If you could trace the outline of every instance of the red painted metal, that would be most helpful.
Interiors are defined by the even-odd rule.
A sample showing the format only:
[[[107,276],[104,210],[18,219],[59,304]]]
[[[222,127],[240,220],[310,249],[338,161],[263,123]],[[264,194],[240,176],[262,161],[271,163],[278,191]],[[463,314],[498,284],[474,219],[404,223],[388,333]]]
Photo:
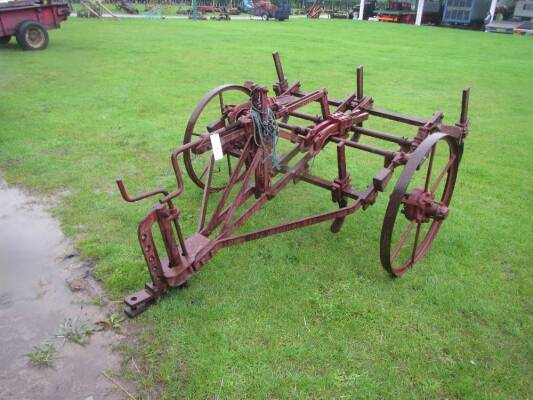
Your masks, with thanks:
[[[447,216],[463,148],[463,141],[468,131],[468,88],[463,91],[460,120],[454,125],[442,125],[443,113],[436,113],[428,119],[415,118],[375,108],[373,99],[363,93],[363,68],[357,68],[357,90],[342,100],[329,98],[326,88],[304,93],[299,82],[289,84],[284,74],[278,54],[273,53],[278,80],[273,86],[274,96],[269,96],[267,88],[251,82],[240,85],[223,85],[209,92],[195,108],[187,125],[184,143],[172,152],[171,160],[178,187],[172,192],[158,189],[135,196],[129,196],[120,178],[117,183],[123,198],[130,202],[161,194],[159,201],[140,223],[138,232],[139,240],[152,280],[143,290],[125,298],[126,314],[135,316],[173,288],[182,287],[219,250],[225,247],[330,220],[332,233],[339,232],[346,216],[373,205],[379,193],[385,191],[395,170],[400,167],[403,171],[391,194],[382,229],[380,254],[383,267],[393,276],[400,276],[424,256]],[[332,200],[338,207],[330,211],[246,233],[235,233],[265,204],[291,183],[305,182],[330,191]],[[172,203],[183,191],[185,185],[178,159],[181,155],[191,181],[203,190],[196,233],[185,239],[179,222],[180,210]],[[370,186],[360,192],[353,188],[347,166],[347,153],[351,148],[384,158],[384,166],[373,178]],[[332,180],[311,174],[309,165],[328,145],[335,146],[337,157],[337,176]],[[404,137],[362,127],[369,118],[384,118],[416,131],[412,138]],[[204,127],[198,122],[213,101],[216,105],[218,116]],[[273,156],[277,139],[292,143],[292,150],[277,159]],[[389,150],[360,142],[368,137],[397,145],[398,150]],[[214,161],[211,139],[218,134],[225,160]],[[160,257],[152,231],[157,224],[167,257]],[[445,148],[445,165],[439,169],[433,165],[437,146]],[[227,166],[226,180],[214,182],[214,171]],[[224,99],[231,94],[237,94],[245,98],[241,104],[230,104]],[[404,220],[408,226],[397,240],[393,234],[395,227]],[[311,104],[319,104],[320,114],[313,115],[301,109]],[[409,246],[407,259],[400,258],[410,240],[414,241]],[[418,174],[425,179],[412,187]],[[213,198],[216,205],[208,207]]]
[[[16,35],[18,27],[25,21],[32,21],[37,22],[43,26],[47,30],[60,28],[60,23],[66,20],[70,14],[70,7],[68,2],[50,0],[41,2],[35,1],[22,0],[20,1],[13,1],[0,4],[0,38],[6,38]]]

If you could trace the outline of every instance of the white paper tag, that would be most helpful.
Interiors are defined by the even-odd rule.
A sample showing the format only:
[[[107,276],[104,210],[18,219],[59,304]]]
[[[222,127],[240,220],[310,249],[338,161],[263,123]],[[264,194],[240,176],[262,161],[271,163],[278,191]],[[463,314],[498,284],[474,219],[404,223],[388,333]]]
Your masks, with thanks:
[[[215,161],[221,160],[224,156],[221,143],[220,138],[218,133],[213,133],[210,137],[214,158]]]

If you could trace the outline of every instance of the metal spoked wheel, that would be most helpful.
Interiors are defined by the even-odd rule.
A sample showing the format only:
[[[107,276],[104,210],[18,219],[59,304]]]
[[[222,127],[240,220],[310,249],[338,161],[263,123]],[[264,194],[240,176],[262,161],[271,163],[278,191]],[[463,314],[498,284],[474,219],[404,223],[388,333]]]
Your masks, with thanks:
[[[204,136],[208,136],[214,131],[234,122],[239,113],[235,113],[235,105],[249,102],[250,96],[250,90],[244,86],[231,84],[217,87],[204,96],[194,110],[188,122],[183,143],[187,144]],[[192,148],[184,152],[184,163],[189,176],[193,182],[203,189],[208,176],[208,167],[212,153],[210,144],[202,150]],[[239,157],[242,151],[242,146],[230,148],[224,147],[224,159],[216,162],[214,167],[209,190],[213,192],[223,190],[226,186]]]
[[[380,253],[382,266],[393,276],[400,277],[425,255],[447,216],[456,180],[459,165],[460,155],[459,145],[456,139],[443,133],[435,133],[425,139],[410,157],[391,195],[382,227]]]

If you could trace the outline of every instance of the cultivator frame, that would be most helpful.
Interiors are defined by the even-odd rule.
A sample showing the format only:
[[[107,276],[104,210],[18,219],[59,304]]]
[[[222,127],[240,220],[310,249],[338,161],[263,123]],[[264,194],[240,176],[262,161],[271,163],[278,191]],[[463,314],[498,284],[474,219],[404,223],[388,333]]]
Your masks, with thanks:
[[[379,192],[384,191],[396,169],[404,167],[390,198],[382,227],[380,251],[382,266],[393,276],[401,276],[425,255],[447,215],[468,128],[468,111],[469,89],[463,90],[460,120],[454,125],[442,125],[443,113],[439,111],[425,120],[375,108],[371,97],[363,94],[363,67],[357,67],[356,91],[343,100],[329,99],[326,88],[304,93],[298,80],[290,85],[285,77],[277,51],[273,56],[278,79],[273,88],[275,96],[269,98],[267,88],[251,82],[240,85],[224,85],[214,89],[203,98],[193,112],[186,129],[184,144],[173,151],[171,161],[177,182],[177,189],[172,192],[158,189],[135,196],[129,196],[121,179],[116,181],[124,201],[133,202],[160,194],[160,200],[139,224],[138,237],[152,280],[144,289],[125,298],[126,314],[133,317],[174,288],[181,287],[220,249],[230,246],[326,221],[332,220],[331,231],[335,233],[341,229],[346,216],[374,204]],[[236,234],[237,230],[266,203],[290,183],[306,182],[329,191],[338,207],[330,211],[247,233]],[[197,233],[185,239],[179,223],[180,210],[173,202],[183,192],[184,182],[178,160],[181,154],[190,179],[203,190]],[[346,163],[346,148],[355,149],[383,157],[384,166],[375,176],[366,190],[359,192],[353,189]],[[335,146],[337,158],[337,177],[331,181],[310,173],[309,163],[329,144]],[[402,137],[363,127],[363,123],[372,117],[388,119],[417,129],[413,138]],[[219,137],[224,156],[228,163],[228,183],[221,187],[212,185],[213,171],[217,162],[212,154],[215,133]],[[199,133],[195,123],[208,103],[217,97],[220,103],[220,117]],[[445,147],[448,161],[432,181],[432,166],[437,145]],[[235,105],[224,104],[224,93],[237,90],[249,96],[249,101]],[[398,150],[392,151],[360,143],[361,137],[369,137],[398,145]],[[279,159],[272,157],[277,139],[290,141],[294,148]],[[393,230],[401,212],[409,223],[397,242],[393,244]],[[167,257],[160,256],[151,230],[158,224]],[[193,156],[208,154],[208,165],[199,173],[192,162]],[[314,102],[320,104],[320,116],[302,112],[302,108]],[[399,252],[404,250],[408,237],[414,243],[406,259],[396,262]],[[414,174],[425,173],[425,184],[414,188],[409,187]],[[215,192],[221,192],[211,217],[207,215],[209,201]],[[304,121],[307,125],[288,123],[289,119]],[[252,204],[242,212],[243,204],[252,199]],[[231,167],[231,159],[236,159],[236,165]],[[234,198],[227,204],[234,189]]]

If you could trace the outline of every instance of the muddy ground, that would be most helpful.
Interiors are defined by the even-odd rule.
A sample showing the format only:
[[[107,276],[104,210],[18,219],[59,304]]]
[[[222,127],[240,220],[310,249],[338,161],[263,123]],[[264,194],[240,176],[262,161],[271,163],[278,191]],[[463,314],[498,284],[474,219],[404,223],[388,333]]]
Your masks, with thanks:
[[[129,398],[127,394],[104,376],[104,372],[113,379],[124,385],[114,374],[120,369],[120,356],[112,351],[112,346],[117,344],[124,338],[121,329],[113,329],[108,327],[91,335],[89,343],[84,346],[57,336],[64,321],[69,318],[76,324],[88,323],[93,324],[106,319],[113,313],[121,315],[116,306],[106,301],[100,288],[92,276],[90,262],[81,259],[70,242],[62,234],[59,223],[51,217],[43,203],[18,188],[8,186],[0,179],[0,400],[37,400],[42,399],[97,400],[104,399],[109,400]],[[52,367],[35,367],[30,364],[28,356],[34,346],[50,342],[55,349]]]

